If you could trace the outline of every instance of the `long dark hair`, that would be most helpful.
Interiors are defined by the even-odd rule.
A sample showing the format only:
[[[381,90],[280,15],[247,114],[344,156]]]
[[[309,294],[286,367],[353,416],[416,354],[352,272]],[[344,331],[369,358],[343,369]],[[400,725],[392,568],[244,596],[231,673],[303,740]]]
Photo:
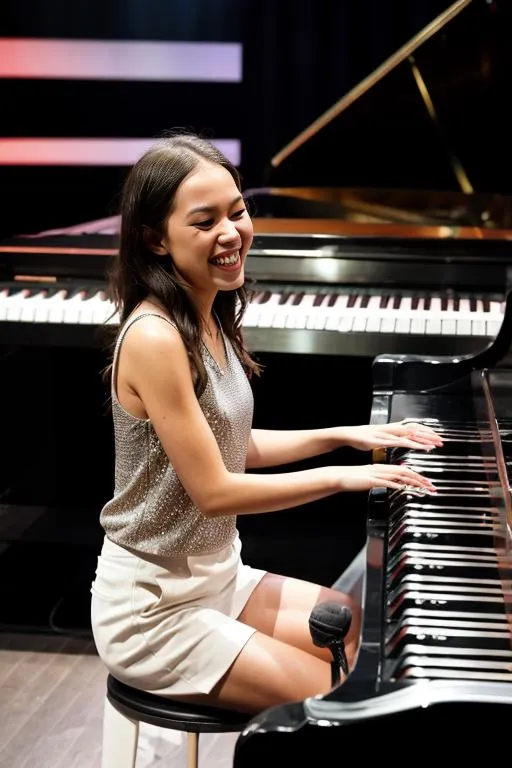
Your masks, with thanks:
[[[149,230],[160,238],[164,237],[167,220],[172,210],[175,195],[181,183],[202,159],[221,165],[231,174],[239,190],[241,190],[241,178],[235,166],[209,141],[189,132],[171,131],[158,140],[136,163],[129,172],[122,189],[120,210],[121,222],[119,249],[109,272],[108,294],[119,314],[120,328],[138,304],[150,295],[154,295],[173,320],[181,335],[189,357],[196,394],[200,396],[207,384],[207,375],[201,354],[200,321],[195,309],[174,266],[172,259],[156,255],[147,244],[144,232]],[[244,345],[241,328],[242,319],[248,300],[247,288],[243,286],[233,291],[218,291],[214,301],[213,310],[226,336],[231,342],[237,356],[249,375],[260,372],[261,367],[250,355]]]

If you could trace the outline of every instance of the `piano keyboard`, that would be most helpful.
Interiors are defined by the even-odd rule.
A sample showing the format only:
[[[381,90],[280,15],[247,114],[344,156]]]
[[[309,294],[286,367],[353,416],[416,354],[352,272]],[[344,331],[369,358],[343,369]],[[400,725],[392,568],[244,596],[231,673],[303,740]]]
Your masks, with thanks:
[[[350,291],[342,288],[326,291],[278,289],[274,287],[259,289],[254,295],[244,317],[244,327],[250,329],[285,329],[360,334],[366,333],[455,337],[495,337],[501,325],[505,304],[501,299],[419,293]],[[88,325],[117,324],[118,318],[102,287],[56,285],[46,286],[20,284],[0,286],[0,322],[8,322]]]
[[[510,622],[512,607],[512,555],[507,546],[507,522],[504,518],[504,509],[496,506],[496,493],[500,483],[490,430],[482,425],[445,424],[435,427],[444,437],[444,446],[430,453],[395,451],[395,460],[417,469],[433,480],[438,490],[437,495],[425,495],[412,490],[392,493],[388,534],[387,583],[386,678],[399,681],[414,679],[456,679],[512,682],[512,652]]]

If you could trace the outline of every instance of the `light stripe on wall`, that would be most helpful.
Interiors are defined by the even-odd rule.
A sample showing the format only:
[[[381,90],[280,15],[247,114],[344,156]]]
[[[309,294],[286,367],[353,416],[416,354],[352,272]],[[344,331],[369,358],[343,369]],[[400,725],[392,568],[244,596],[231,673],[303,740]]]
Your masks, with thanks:
[[[155,143],[155,139],[89,138],[0,138],[0,165],[32,165],[97,166],[132,166],[141,155]],[[236,166],[240,165],[241,156],[240,141],[236,139],[214,139],[213,142],[224,155]]]
[[[242,82],[242,45],[238,43],[114,41],[56,39],[0,38],[0,78],[7,78],[121,80],[147,81]]]

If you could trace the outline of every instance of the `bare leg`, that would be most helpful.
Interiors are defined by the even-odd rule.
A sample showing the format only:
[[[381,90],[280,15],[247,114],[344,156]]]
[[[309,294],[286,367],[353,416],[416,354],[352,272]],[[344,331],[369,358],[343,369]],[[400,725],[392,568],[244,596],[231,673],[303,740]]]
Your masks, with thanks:
[[[345,640],[345,645],[348,662],[351,668],[356,657],[359,641],[361,618],[360,607],[347,595],[339,591],[294,578],[268,573],[263,578],[252,594],[241,614],[239,620],[269,635],[330,663],[332,657],[330,651],[313,645],[309,629],[309,617],[314,606],[321,602],[332,601],[350,607],[352,614],[352,621],[350,629]]]
[[[348,661],[352,667],[359,639],[360,612],[347,595],[337,591],[294,578],[267,573],[253,592],[238,620],[256,628],[257,632],[251,637],[227,672],[208,696],[187,697],[188,700],[205,702],[252,713],[256,713],[276,705],[302,700],[311,696],[326,694],[331,688],[331,651],[313,645],[309,630],[309,617],[314,605],[324,601],[335,601],[350,607],[353,613],[353,620],[345,642]]]

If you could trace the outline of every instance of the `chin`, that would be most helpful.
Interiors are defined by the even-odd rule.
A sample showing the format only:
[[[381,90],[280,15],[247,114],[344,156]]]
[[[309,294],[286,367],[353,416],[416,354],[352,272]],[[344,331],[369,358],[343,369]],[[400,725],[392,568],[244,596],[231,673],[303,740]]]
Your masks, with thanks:
[[[245,281],[244,268],[243,270],[243,266],[240,271],[230,279],[223,280],[221,284],[218,285],[218,290],[223,291],[232,291],[242,287]]]

